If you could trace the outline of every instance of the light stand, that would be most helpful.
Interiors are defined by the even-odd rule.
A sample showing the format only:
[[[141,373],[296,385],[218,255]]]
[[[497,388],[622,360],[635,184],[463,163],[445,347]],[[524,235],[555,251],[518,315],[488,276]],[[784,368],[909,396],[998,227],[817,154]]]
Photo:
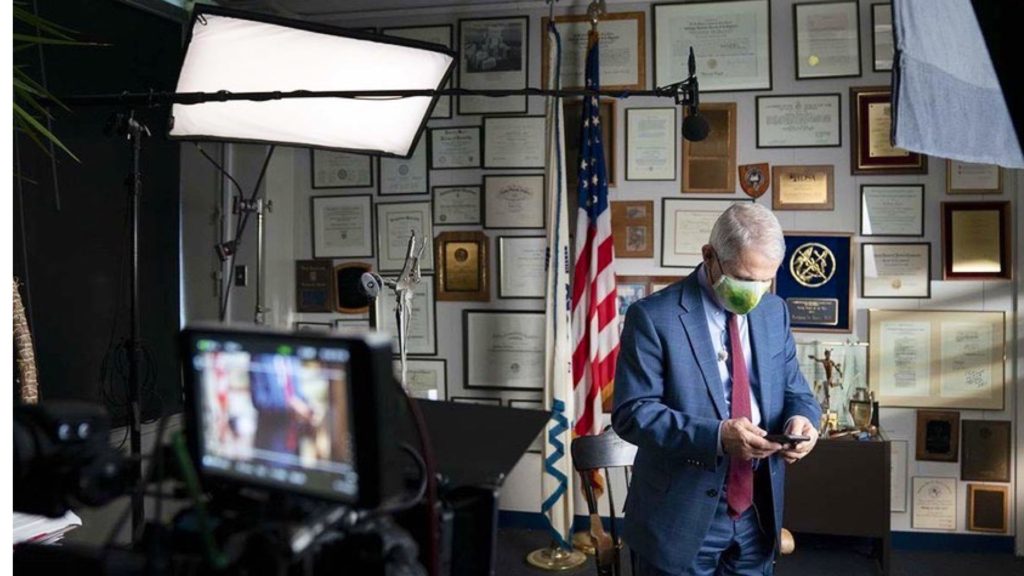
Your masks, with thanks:
[[[264,279],[263,270],[265,235],[265,224],[264,217],[266,212],[273,212],[273,202],[259,198],[248,200],[238,196],[233,213],[250,215],[255,214],[257,218],[257,246],[255,291],[254,324],[261,325],[266,323],[265,314],[271,310],[263,305],[263,285]],[[232,249],[238,249],[235,244]]]

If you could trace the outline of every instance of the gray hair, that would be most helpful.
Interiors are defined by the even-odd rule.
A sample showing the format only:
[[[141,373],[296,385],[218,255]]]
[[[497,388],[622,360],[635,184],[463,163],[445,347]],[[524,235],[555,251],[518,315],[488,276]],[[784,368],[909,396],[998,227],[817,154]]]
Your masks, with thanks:
[[[775,215],[765,207],[752,203],[743,202],[734,204],[727,209],[716,221],[711,232],[709,242],[722,262],[735,261],[743,249],[755,247],[768,257],[781,263],[785,255],[785,243],[782,229]]]

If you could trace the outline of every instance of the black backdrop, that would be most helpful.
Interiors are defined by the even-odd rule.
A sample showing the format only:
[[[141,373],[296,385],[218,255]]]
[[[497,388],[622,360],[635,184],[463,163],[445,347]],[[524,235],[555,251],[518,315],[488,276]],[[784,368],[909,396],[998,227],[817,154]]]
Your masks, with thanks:
[[[72,398],[104,402],[118,423],[125,423],[126,356],[115,353],[129,332],[128,299],[128,196],[124,181],[130,167],[130,147],[123,138],[104,135],[104,126],[117,107],[74,107],[57,113],[53,130],[82,161],[78,164],[58,150],[56,157],[56,187],[51,159],[24,136],[16,136],[15,165],[21,176],[14,181],[14,274],[24,281],[23,294],[36,347],[41,400]],[[15,63],[25,63],[33,77],[40,80],[42,67],[52,94],[62,95],[174,89],[181,58],[182,22],[113,0],[37,0],[39,15],[76,31],[79,39],[110,44],[102,47],[47,46],[41,61],[35,49],[15,55]],[[179,324],[179,147],[165,138],[168,113],[165,109],[140,110],[140,115],[154,135],[143,143],[140,274],[142,334],[147,356],[144,364],[143,417],[147,419],[181,410],[180,382],[176,340]]]

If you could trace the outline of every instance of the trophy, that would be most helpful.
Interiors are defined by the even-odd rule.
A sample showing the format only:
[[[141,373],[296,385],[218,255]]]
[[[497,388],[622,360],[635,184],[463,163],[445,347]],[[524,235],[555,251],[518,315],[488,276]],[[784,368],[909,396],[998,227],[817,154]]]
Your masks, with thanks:
[[[861,431],[867,431],[870,429],[873,413],[873,407],[874,397],[873,393],[862,387],[858,387],[850,398],[849,403],[849,410],[855,426]]]
[[[822,403],[822,420],[819,427],[819,431],[822,435],[833,432],[838,431],[838,413],[831,409],[831,388],[842,386],[843,373],[840,365],[831,359],[832,349],[825,348],[823,359],[813,355],[808,357],[814,361],[822,364],[825,372],[825,381],[814,383],[822,388],[824,399]],[[838,380],[834,380],[834,371],[838,376]]]

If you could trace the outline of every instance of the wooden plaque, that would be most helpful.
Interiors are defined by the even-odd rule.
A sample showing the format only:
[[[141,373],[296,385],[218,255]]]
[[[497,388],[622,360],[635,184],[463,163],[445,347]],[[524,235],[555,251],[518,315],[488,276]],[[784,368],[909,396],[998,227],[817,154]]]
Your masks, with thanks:
[[[709,123],[709,133],[703,141],[693,142],[684,139],[682,155],[683,165],[682,193],[722,193],[733,194],[736,188],[737,128],[737,106],[735,102],[701,103],[700,113]]]
[[[483,232],[443,232],[436,236],[434,243],[436,254],[435,294],[438,301],[470,301],[485,302],[490,300],[488,265],[488,238]]]
[[[611,201],[613,238],[616,258],[653,258],[654,246],[654,226],[653,201]]]

